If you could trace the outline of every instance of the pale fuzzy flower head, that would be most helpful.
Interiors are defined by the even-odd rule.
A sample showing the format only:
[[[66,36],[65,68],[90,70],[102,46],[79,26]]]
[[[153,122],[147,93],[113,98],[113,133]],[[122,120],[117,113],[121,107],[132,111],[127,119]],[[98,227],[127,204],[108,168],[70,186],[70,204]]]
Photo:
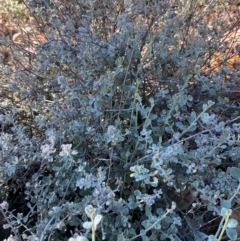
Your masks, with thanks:
[[[75,233],[72,238],[71,238],[67,241],[90,241],[88,239],[83,236],[80,236],[76,233]]]
[[[147,205],[147,206],[151,206],[155,203],[154,196],[148,195],[144,198],[144,200]]]
[[[78,180],[77,179],[76,186],[77,187],[81,189],[83,188],[85,183],[85,179],[84,178],[82,178]]]
[[[50,150],[50,146],[47,144],[45,144],[41,146],[42,156],[44,157],[48,156]]]
[[[111,143],[114,145],[119,142],[123,140],[124,140],[124,139],[120,131],[121,130],[118,130],[115,126],[111,125],[110,126],[109,125],[106,133],[107,139],[107,143],[113,142]]]
[[[65,155],[70,155],[72,146],[72,144],[63,144],[61,145],[62,151]]]
[[[52,147],[54,146],[56,138],[55,136],[51,135],[48,139]]]
[[[116,130],[116,129],[113,125],[109,125],[111,126],[108,126],[107,133],[107,135],[111,136],[115,134]]]
[[[2,147],[2,149],[7,150],[9,149],[9,144],[12,139],[12,135],[7,133],[1,133],[0,140],[0,144]]]
[[[44,159],[48,159],[50,158],[50,154],[54,153],[56,150],[53,148],[52,147],[50,144],[45,144],[41,146],[41,152],[42,152],[41,154]]]
[[[65,156],[76,155],[77,153],[77,151],[73,150],[71,150],[72,146],[72,144],[62,144],[61,147],[62,150],[59,155],[61,156]]]
[[[2,201],[4,202],[0,203],[0,207],[3,209],[7,210],[9,205],[6,201]]]
[[[4,239],[4,241],[17,241],[18,239],[17,238],[12,236],[11,234],[9,238],[8,236],[8,239]]]
[[[96,210],[92,205],[87,205],[85,208],[85,212],[89,218],[92,218]]]

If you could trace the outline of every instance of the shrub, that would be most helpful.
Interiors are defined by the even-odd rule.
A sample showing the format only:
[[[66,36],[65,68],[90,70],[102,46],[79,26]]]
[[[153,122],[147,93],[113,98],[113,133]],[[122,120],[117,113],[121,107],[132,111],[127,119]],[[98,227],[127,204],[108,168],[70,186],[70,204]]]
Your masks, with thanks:
[[[5,36],[0,42],[11,50],[9,62],[1,65],[1,82],[3,86],[0,121],[2,126],[1,139],[1,210],[7,221],[4,227],[12,230],[12,238],[19,240],[129,240],[220,240],[224,231],[231,240],[236,240],[236,222],[229,218],[231,210],[238,201],[239,179],[238,161],[239,143],[238,103],[231,101],[228,87],[232,88],[239,76],[239,70],[229,68],[223,61],[218,69],[213,71],[210,64],[214,54],[222,53],[230,48],[222,38],[234,23],[223,18],[227,14],[228,4],[204,0],[204,4],[192,1],[101,1],[43,1],[25,0],[25,4],[38,23],[38,29],[44,30],[46,41],[30,49],[14,44]],[[211,227],[218,224],[219,230],[209,230],[207,224]],[[208,14],[217,12],[211,23]],[[211,221],[222,215],[224,221]]]

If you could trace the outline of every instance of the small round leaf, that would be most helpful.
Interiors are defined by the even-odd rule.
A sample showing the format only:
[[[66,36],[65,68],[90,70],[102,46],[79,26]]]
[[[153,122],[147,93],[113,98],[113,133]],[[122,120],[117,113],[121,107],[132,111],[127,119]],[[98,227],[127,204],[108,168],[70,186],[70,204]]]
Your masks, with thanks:
[[[226,231],[226,233],[229,239],[230,238],[232,240],[236,240],[238,235],[237,234],[236,230],[235,229],[227,228]]]
[[[227,226],[229,228],[234,228],[238,225],[238,221],[234,219],[229,219]]]
[[[208,241],[217,241],[217,239],[214,235],[210,235],[209,237],[208,235]]]
[[[232,167],[230,170],[230,174],[233,178],[240,179],[240,169],[235,167]]]
[[[97,228],[97,225],[100,223],[102,219],[102,215],[98,214],[97,214],[94,219],[94,230],[98,229]]]
[[[84,222],[83,225],[84,228],[87,229],[91,229],[92,227],[92,222]]]

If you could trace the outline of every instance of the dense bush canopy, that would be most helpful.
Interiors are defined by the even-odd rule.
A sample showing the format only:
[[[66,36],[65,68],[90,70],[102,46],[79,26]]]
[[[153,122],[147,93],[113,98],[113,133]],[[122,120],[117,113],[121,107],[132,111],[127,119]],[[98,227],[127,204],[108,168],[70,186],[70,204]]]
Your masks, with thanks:
[[[205,241],[236,240],[240,229],[236,221],[238,217],[240,178],[239,155],[240,151],[239,96],[240,57],[239,3],[230,1],[154,0],[94,0],[38,0],[2,1],[0,32],[0,100],[0,123],[1,127],[0,146],[0,212],[0,224],[4,227],[0,239],[41,241],[90,240],[127,241],[134,240],[153,241],[158,240]],[[9,4],[15,7],[9,11]]]

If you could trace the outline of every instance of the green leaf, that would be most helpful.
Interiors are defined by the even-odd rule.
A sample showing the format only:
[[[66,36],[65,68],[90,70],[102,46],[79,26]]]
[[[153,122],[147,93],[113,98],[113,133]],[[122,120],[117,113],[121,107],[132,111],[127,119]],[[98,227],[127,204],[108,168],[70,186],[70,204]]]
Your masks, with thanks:
[[[166,132],[170,134],[173,134],[174,133],[172,129],[170,127],[166,126],[165,129]]]
[[[238,237],[236,230],[235,229],[227,228],[226,231],[226,233],[229,239],[230,238],[232,240],[237,240],[237,235]]]
[[[132,202],[128,204],[129,209],[134,209],[138,207],[138,203],[136,202]]]
[[[231,209],[232,205],[231,201],[229,200],[222,200],[221,203],[221,208]]]
[[[238,221],[234,219],[229,219],[227,226],[227,228],[234,228],[238,225]]]
[[[230,170],[230,174],[233,178],[240,179],[240,169],[235,167],[232,167]]]
[[[149,238],[146,236],[141,236],[142,241],[149,241]]]
[[[148,217],[152,216],[152,212],[150,211],[152,211],[152,207],[151,206],[147,206],[146,204],[145,209],[145,215]]]
[[[190,117],[188,119],[189,124],[192,124],[196,119],[196,113],[195,112],[191,112]]]
[[[142,194],[141,193],[139,190],[135,190],[134,193],[135,196],[137,197],[141,197]]]
[[[100,223],[102,219],[102,215],[98,214],[97,214],[94,219],[94,230],[98,229],[97,228],[97,225]]]
[[[217,239],[214,235],[210,235],[209,237],[208,235],[208,241],[217,241]]]
[[[176,122],[175,125],[179,128],[177,129],[184,130],[186,129],[186,125],[185,127],[181,122]]]
[[[23,223],[27,223],[28,219],[28,215],[26,215],[23,219]]]
[[[149,99],[150,104],[151,102],[151,107],[155,106],[154,105],[154,100],[151,96]]]
[[[89,222],[87,221],[83,223],[83,227],[86,229],[91,229],[92,227],[92,222]]]
[[[165,221],[168,225],[169,224],[173,222],[172,218],[168,217],[166,217],[165,219],[164,217],[164,223]]]
[[[206,111],[208,107],[207,104],[203,104],[202,108],[204,112],[205,111]]]
[[[146,235],[146,230],[140,230],[140,232],[141,236]]]
[[[157,119],[158,116],[155,114],[150,114],[149,118],[150,120],[154,120]]]
[[[129,213],[129,209],[127,208],[123,208],[121,212],[123,214],[121,215],[127,216]]]
[[[197,123],[193,123],[195,124],[192,124],[190,128],[188,128],[188,132],[192,132],[196,130],[197,128]]]
[[[151,225],[152,224],[148,221],[150,220],[143,220],[141,223],[142,226],[146,229],[148,229]]]

